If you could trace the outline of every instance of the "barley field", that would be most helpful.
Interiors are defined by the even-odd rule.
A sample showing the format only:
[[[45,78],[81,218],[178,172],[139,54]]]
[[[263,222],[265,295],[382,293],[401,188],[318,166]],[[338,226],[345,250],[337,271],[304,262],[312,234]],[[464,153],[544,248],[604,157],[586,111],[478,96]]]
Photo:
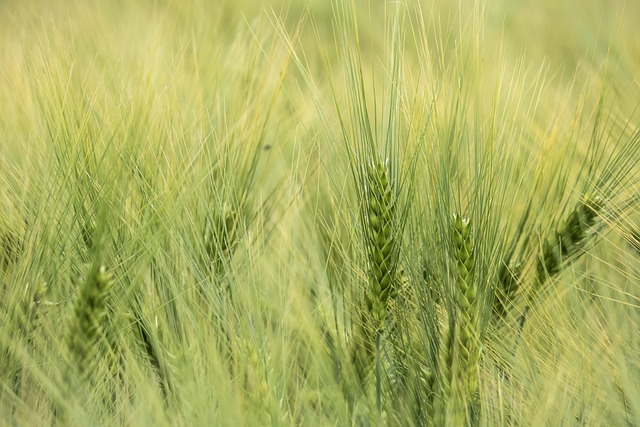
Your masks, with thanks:
[[[640,2],[606,0],[378,0],[0,0],[0,426],[640,426],[640,25]]]

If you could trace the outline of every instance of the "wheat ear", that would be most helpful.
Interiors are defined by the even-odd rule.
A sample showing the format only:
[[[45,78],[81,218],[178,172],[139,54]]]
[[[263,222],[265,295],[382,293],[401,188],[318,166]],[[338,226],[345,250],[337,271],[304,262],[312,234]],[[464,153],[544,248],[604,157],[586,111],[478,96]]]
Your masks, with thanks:
[[[453,224],[453,260],[455,264],[455,286],[452,293],[454,305],[450,311],[449,317],[441,331],[438,353],[438,381],[439,391],[434,410],[434,425],[456,425],[466,418],[465,404],[472,401],[478,386],[478,374],[481,352],[480,329],[475,274],[475,257],[470,220],[455,214]]]
[[[558,274],[564,266],[573,261],[580,255],[580,251],[594,234],[589,232],[595,226],[599,212],[603,206],[602,198],[596,197],[585,197],[569,215],[567,219],[548,238],[543,245],[542,252],[537,264],[537,283],[541,285],[550,278]]]
[[[583,249],[595,235],[594,230],[597,224],[598,216],[604,205],[603,200],[599,197],[586,196],[581,201],[570,213],[567,218],[551,234],[544,243],[536,265],[536,278],[532,287],[527,296],[527,302],[520,320],[521,331],[526,321],[526,316],[534,299],[543,289],[545,283],[558,274],[568,265],[574,262],[584,253]]]
[[[23,370],[21,359],[16,352],[16,348],[19,342],[24,338],[26,345],[31,346],[33,339],[34,324],[36,323],[40,309],[41,300],[46,290],[45,284],[37,285],[33,291],[27,283],[24,293],[20,297],[16,304],[13,305],[8,313],[7,320],[5,326],[8,332],[6,336],[0,336],[0,374],[8,373],[8,376],[11,380],[11,390],[19,396],[22,382]]]
[[[388,299],[392,293],[395,282],[394,277],[398,256],[395,217],[395,205],[391,186],[388,177],[386,167],[381,161],[369,167],[367,172],[366,217],[367,244],[369,263],[369,276],[370,286],[368,294],[366,295],[367,307],[373,317],[375,331],[383,330],[387,314]]]
[[[388,175],[387,168],[383,162],[378,161],[368,167],[363,177],[363,185],[361,218],[367,258],[369,287],[365,292],[366,309],[360,312],[360,324],[355,325],[352,359],[361,383],[365,384],[373,360],[375,360],[376,402],[379,414],[381,414],[381,364],[380,355],[381,337],[388,315],[388,303],[396,285],[396,271],[399,247],[395,208],[395,199]]]
[[[448,320],[440,330],[440,340],[438,348],[437,383],[438,390],[436,396],[436,400],[432,408],[433,414],[433,425],[438,426],[444,425],[447,417],[447,409],[448,403],[452,401],[452,385],[454,381],[455,365],[455,352],[456,348],[455,329]]]
[[[7,269],[9,265],[17,260],[24,249],[23,243],[16,233],[12,232],[0,234],[0,269]]]
[[[234,248],[237,242],[237,236],[238,216],[236,210],[232,208],[225,202],[220,210],[213,213],[208,214],[205,219],[205,223],[203,233],[204,247],[207,258],[206,263],[213,268],[215,272],[219,272],[220,269],[231,256]]]
[[[173,388],[170,373],[170,366],[166,361],[164,355],[164,351],[147,320],[141,313],[141,302],[137,301],[136,305],[133,310],[133,313],[135,321],[134,330],[136,333],[136,339],[138,343],[142,348],[152,368],[158,379],[161,390],[165,399],[169,398],[169,394]]]
[[[74,305],[73,315],[69,327],[69,333],[67,341],[67,348],[73,368],[82,377],[89,371],[94,357],[98,353],[99,341],[102,325],[107,313],[106,306],[107,295],[113,286],[114,281],[111,274],[107,273],[104,266],[92,268],[91,272],[81,286]]]
[[[466,386],[465,395],[470,398],[475,392],[478,385],[478,368],[481,351],[479,318],[475,277],[475,256],[470,224],[470,220],[456,215],[454,219],[454,227],[455,259],[457,266],[458,301],[457,322],[459,330],[460,350],[459,354]]]

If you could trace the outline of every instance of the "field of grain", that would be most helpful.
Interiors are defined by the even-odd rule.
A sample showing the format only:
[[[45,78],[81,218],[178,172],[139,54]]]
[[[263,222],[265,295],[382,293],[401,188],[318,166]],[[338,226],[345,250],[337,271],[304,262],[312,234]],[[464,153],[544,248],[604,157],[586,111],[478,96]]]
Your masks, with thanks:
[[[616,0],[459,0],[332,0],[0,0],[0,426],[626,426],[640,426],[640,29],[640,2]]]

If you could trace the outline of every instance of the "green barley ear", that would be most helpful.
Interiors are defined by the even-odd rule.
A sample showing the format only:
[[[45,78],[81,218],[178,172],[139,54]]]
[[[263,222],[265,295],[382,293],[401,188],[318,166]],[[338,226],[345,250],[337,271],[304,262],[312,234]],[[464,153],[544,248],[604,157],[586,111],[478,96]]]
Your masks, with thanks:
[[[87,216],[81,225],[81,233],[83,241],[89,253],[93,252],[95,249],[97,244],[96,239],[96,230],[97,228],[95,219],[91,217]]]
[[[454,426],[465,425],[468,411],[465,404],[469,402],[469,397],[465,392],[466,378],[464,377],[465,371],[460,354],[460,329],[455,321],[447,321],[441,330],[438,358],[437,377],[434,384],[437,388],[434,401],[427,403],[429,409],[433,411],[433,426]]]
[[[173,388],[173,384],[171,376],[171,367],[167,361],[165,356],[166,352],[163,348],[157,336],[154,332],[146,317],[142,315],[141,310],[142,304],[139,300],[139,297],[134,297],[135,303],[133,310],[135,339],[137,343],[142,349],[151,367],[158,379],[160,388],[165,399],[168,399],[169,395]]]
[[[386,372],[388,383],[393,394],[398,400],[393,402],[397,410],[407,403],[409,389],[409,382],[412,375],[408,357],[409,343],[411,339],[407,326],[417,313],[416,300],[417,296],[414,294],[410,278],[402,262],[398,261],[395,274],[395,282],[392,287],[388,302],[388,318],[383,337],[391,344],[384,347]],[[424,365],[419,371],[423,371]]]
[[[90,191],[89,192],[92,196],[85,197],[80,194],[73,199],[73,207],[75,214],[74,220],[77,224],[80,230],[80,236],[86,250],[86,254],[87,258],[96,251],[98,245],[97,224],[97,215],[95,203],[91,203],[97,196]],[[92,189],[94,187],[85,181],[85,179],[78,177],[78,186],[87,186]],[[81,176],[84,176],[79,172],[75,172]]]
[[[447,406],[455,401],[452,392],[452,386],[454,379],[455,347],[455,329],[450,323],[448,318],[440,331],[440,340],[438,348],[437,373],[437,390],[436,399],[431,409],[433,412],[434,425],[445,425],[445,421],[447,417]]]
[[[434,372],[429,367],[422,365],[419,370],[419,384],[425,394],[424,398],[425,412],[429,420],[430,419],[434,419],[435,415],[435,408],[434,404],[436,400],[437,386],[436,382],[437,378]]]
[[[8,232],[0,234],[0,269],[4,270],[8,268],[10,264],[14,263],[18,259],[24,248],[22,241],[16,232],[8,231]]]
[[[383,162],[378,161],[369,166],[364,173],[361,217],[367,258],[369,287],[365,292],[365,300],[366,310],[360,312],[360,323],[355,324],[352,353],[352,359],[361,384],[365,384],[370,373],[372,364],[375,359],[376,401],[379,413],[381,413],[381,373],[380,346],[381,336],[387,319],[389,298],[394,293],[393,288],[397,286],[396,273],[399,247],[398,240],[398,228],[395,211],[395,199],[388,175],[387,168]]]
[[[584,253],[582,250],[596,234],[594,230],[598,221],[598,215],[604,206],[603,200],[597,196],[586,196],[581,201],[571,212],[567,218],[547,239],[544,243],[536,265],[536,278],[533,286],[526,297],[527,301],[524,312],[520,319],[520,330],[526,321],[526,315],[532,302],[548,280],[559,274],[566,266],[574,262]]]
[[[250,404],[258,419],[256,424],[263,425],[281,425],[288,424],[287,415],[283,409],[282,402],[277,399],[273,391],[273,387],[269,386],[272,370],[270,366],[270,358],[268,354],[263,353],[252,339],[242,339],[240,342],[240,348],[246,356],[245,362],[247,367],[244,373],[244,382],[243,387]]]
[[[230,257],[237,242],[238,221],[239,217],[236,210],[224,203],[222,207],[217,211],[208,214],[205,220],[205,224],[203,232],[204,247],[207,258],[206,263],[217,271]]]
[[[405,269],[403,265],[399,261],[396,267],[395,282],[392,286],[389,296],[392,300],[396,300],[401,295],[408,295],[411,291],[411,286],[409,278]]]
[[[374,320],[376,330],[379,331],[383,329],[387,313],[387,306],[395,281],[395,273],[398,256],[395,217],[395,203],[386,168],[382,162],[378,162],[368,168],[366,179],[367,180],[365,213],[366,219],[367,246],[369,262],[369,275],[370,287],[367,297],[367,305]]]
[[[455,254],[457,269],[457,281],[459,292],[457,319],[459,330],[460,350],[459,354],[466,385],[465,395],[470,398],[475,392],[478,385],[478,371],[481,351],[480,340],[480,329],[475,277],[475,261],[474,246],[471,234],[470,219],[456,215],[454,219],[454,232]]]
[[[503,318],[507,313],[509,308],[515,299],[523,271],[523,267],[522,263],[518,262],[512,266],[502,265],[499,271],[498,278],[498,285],[496,288],[494,304],[494,313],[499,318]]]
[[[455,214],[453,222],[453,260],[455,264],[455,287],[452,292],[454,305],[441,331],[438,353],[438,393],[434,409],[435,425],[460,425],[466,417],[466,406],[472,402],[478,387],[479,366],[481,353],[480,328],[475,273],[475,250],[471,232],[470,220]]]
[[[5,325],[6,336],[0,335],[0,373],[3,377],[7,374],[6,378],[10,378],[11,387],[13,392],[18,396],[21,387],[22,377],[22,364],[16,352],[16,346],[21,342],[28,346],[32,345],[34,337],[34,325],[37,321],[39,313],[42,298],[46,291],[46,286],[44,283],[33,287],[28,284],[15,303],[8,305],[9,312],[8,312]]]
[[[597,197],[585,197],[575,209],[571,212],[566,220],[548,238],[543,245],[542,252],[537,264],[537,289],[549,279],[558,274],[565,266],[574,261],[581,255],[581,250],[594,235],[591,231],[597,223],[599,211],[603,208],[603,202],[601,198]]]
[[[354,366],[356,375],[363,386],[367,381],[371,372],[372,363],[375,357],[375,338],[376,332],[373,328],[369,320],[372,307],[369,303],[370,299],[367,297],[367,308],[368,312],[361,312],[358,320],[354,322],[353,329],[353,333],[351,353],[351,360]]]
[[[94,357],[98,354],[99,340],[102,326],[106,316],[106,302],[108,294],[113,286],[114,281],[111,274],[107,273],[104,266],[94,266],[84,282],[81,286],[74,305],[73,316],[70,323],[67,347],[72,365],[81,378],[90,370],[90,365]]]
[[[32,324],[36,321],[41,300],[47,289],[46,284],[43,283],[38,285],[34,288],[27,285],[21,299],[11,312],[10,319],[10,324],[14,327],[21,337],[31,338],[32,332]]]

